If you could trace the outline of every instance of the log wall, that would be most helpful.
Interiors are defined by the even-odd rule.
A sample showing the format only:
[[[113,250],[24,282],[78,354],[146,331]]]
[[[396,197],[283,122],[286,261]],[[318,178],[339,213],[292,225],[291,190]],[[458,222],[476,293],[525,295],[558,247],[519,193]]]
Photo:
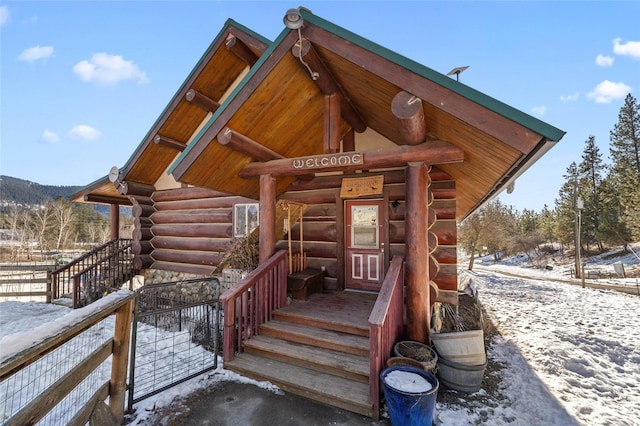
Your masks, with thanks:
[[[237,203],[255,203],[256,201],[202,188],[191,188],[174,189],[154,192],[150,198],[151,205],[141,206],[137,211],[134,205],[134,217],[139,209],[140,218],[135,221],[148,226],[140,226],[140,233],[135,233],[133,246],[137,249],[146,268],[205,275],[211,274],[223,257],[233,238],[233,206]]]
[[[389,259],[395,255],[405,255],[405,217],[406,201],[404,177],[404,170],[395,170],[382,173],[359,173],[354,175],[317,177],[311,180],[294,182],[280,198],[307,204],[303,219],[304,250],[307,254],[309,267],[318,268],[324,267],[326,272],[324,286],[326,290],[341,290],[342,274],[344,266],[340,244],[344,226],[341,212],[343,200],[339,196],[342,177],[359,177],[384,174],[384,191],[388,197],[389,243],[390,241]],[[429,247],[436,247],[425,262],[429,262],[433,284],[437,287],[432,301],[457,303],[457,242],[455,212],[456,203],[455,182],[437,170],[431,172],[429,223],[424,225],[429,234]],[[291,230],[293,250],[299,250],[300,225],[296,223]],[[277,249],[288,249],[288,241],[284,239],[277,242]]]

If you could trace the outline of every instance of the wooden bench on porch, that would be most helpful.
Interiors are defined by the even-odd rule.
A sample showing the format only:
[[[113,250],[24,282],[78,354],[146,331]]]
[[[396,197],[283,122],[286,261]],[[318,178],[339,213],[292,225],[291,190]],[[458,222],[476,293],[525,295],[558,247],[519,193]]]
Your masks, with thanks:
[[[306,300],[312,293],[319,293],[323,291],[323,284],[325,271],[311,268],[308,268],[288,275],[287,280],[287,290],[291,295],[292,298],[298,300]]]

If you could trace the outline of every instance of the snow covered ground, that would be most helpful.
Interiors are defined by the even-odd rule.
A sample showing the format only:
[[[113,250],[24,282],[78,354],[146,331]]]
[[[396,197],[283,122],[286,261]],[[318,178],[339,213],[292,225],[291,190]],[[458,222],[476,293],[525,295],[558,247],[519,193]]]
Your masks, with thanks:
[[[465,405],[437,403],[434,421],[439,425],[469,425],[478,424],[501,425],[640,425],[640,297],[607,290],[586,288],[553,281],[555,277],[567,278],[560,266],[538,273],[520,259],[491,264],[485,260],[483,269],[467,273],[478,290],[479,299],[499,332],[487,349],[488,357],[503,366],[498,372],[500,387],[499,393],[490,395],[483,389],[468,398],[474,402]],[[10,339],[1,336],[32,330],[36,324],[48,324],[70,312],[67,308],[37,303],[2,302],[0,307],[0,347]],[[138,415],[131,424],[152,425],[158,420],[146,417],[153,407],[167,406],[176,399],[221,380],[231,380],[254,384],[279,392],[275,387],[238,376],[219,367],[215,374],[209,373],[186,382],[150,399],[142,401],[136,406]],[[509,277],[484,268],[521,272],[535,277],[531,279]],[[627,261],[630,269],[640,264],[632,255]],[[632,278],[625,281],[634,286],[637,279]]]

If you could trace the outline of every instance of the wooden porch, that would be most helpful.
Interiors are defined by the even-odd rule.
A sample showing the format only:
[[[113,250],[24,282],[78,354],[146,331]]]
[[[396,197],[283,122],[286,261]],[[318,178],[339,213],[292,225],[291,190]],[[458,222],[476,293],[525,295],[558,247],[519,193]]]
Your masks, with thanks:
[[[264,301],[254,299],[253,294],[278,302],[278,291],[273,291],[281,285],[249,285],[248,298],[239,296],[240,288],[253,280],[265,283],[280,280],[265,271],[276,269],[277,255],[271,258],[275,265],[260,267],[242,283],[221,296],[225,305],[224,368],[251,378],[268,381],[291,393],[377,419],[379,415],[380,390],[378,377],[402,328],[403,258],[394,258],[380,293],[370,293],[349,291],[311,294],[306,301],[296,300],[268,309]],[[256,324],[255,318],[265,318]],[[262,311],[256,316],[252,315],[257,311]]]

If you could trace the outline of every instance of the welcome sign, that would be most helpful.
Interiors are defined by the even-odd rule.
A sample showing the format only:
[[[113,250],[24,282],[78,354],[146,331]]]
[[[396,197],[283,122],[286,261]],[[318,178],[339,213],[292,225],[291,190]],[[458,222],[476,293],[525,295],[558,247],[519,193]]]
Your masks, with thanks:
[[[348,153],[331,154],[297,158],[292,160],[292,165],[294,169],[317,169],[333,167],[344,167],[356,165],[362,165],[364,161],[363,153],[359,152],[352,152]]]

